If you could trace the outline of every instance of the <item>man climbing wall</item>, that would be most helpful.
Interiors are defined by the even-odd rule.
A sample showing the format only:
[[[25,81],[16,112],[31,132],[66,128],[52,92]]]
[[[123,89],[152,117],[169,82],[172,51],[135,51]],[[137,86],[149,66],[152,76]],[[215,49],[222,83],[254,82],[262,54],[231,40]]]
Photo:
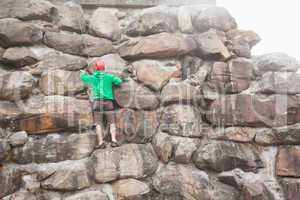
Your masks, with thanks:
[[[113,86],[119,86],[123,83],[122,79],[112,74],[105,72],[105,65],[102,61],[97,61],[95,65],[95,72],[91,75],[86,72],[81,70],[80,78],[84,83],[92,88],[92,105],[94,125],[93,126],[96,130],[98,141],[98,148],[105,148],[105,144],[103,140],[103,136],[105,121],[109,130],[111,135],[112,147],[120,146],[116,137],[116,133],[115,114],[113,100],[114,102]]]

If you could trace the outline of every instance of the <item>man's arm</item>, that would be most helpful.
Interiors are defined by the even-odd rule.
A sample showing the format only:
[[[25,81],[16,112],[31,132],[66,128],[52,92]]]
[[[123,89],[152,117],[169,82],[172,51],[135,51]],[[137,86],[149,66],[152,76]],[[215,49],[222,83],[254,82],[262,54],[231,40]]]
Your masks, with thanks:
[[[92,76],[90,75],[86,72],[82,70],[80,70],[81,74],[80,72],[80,79],[86,84],[90,84],[92,79]]]
[[[113,75],[112,76],[112,83],[117,86],[120,86],[123,82],[123,80],[117,76]]]

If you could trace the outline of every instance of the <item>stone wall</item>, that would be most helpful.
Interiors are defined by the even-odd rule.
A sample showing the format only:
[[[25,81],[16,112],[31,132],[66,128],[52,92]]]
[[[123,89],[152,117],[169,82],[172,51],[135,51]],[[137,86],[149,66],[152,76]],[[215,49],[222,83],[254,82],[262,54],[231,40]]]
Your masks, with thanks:
[[[111,3],[114,8],[83,9],[81,5],[71,2],[50,3],[44,0],[0,0],[0,126],[0,199],[7,200],[23,199],[44,200],[227,200],[298,200],[300,195],[300,139],[299,134],[300,108],[299,99],[300,87],[299,62],[283,53],[273,53],[257,56],[251,56],[251,48],[260,41],[260,37],[253,31],[238,30],[236,20],[222,7],[211,7],[205,10],[203,6],[160,6],[149,8],[124,9],[114,5],[114,1],[97,1]],[[95,60],[102,60],[108,65],[107,70],[122,77],[124,84],[115,89],[118,136],[123,145],[116,148],[96,149],[96,134],[90,129],[92,118],[87,88],[79,79],[79,70],[86,69],[92,71]],[[134,3],[148,1],[130,1]]]

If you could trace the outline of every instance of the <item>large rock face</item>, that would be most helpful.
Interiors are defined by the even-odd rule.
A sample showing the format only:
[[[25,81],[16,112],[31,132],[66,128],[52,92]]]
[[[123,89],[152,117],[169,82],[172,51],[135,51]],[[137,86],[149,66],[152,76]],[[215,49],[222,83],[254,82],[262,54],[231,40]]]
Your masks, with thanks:
[[[251,50],[261,40],[253,30],[239,30],[235,20],[224,7],[206,7],[215,0],[113,0],[100,0],[94,1],[80,0],[76,1],[56,0],[0,0],[0,200],[203,200],[299,200],[300,161],[300,110],[299,61],[283,53],[274,53],[251,57]],[[115,126],[109,126],[106,116],[101,123],[105,145],[98,145],[100,141],[96,133],[99,129],[93,122],[91,87],[80,80],[80,69],[92,74],[96,71],[95,65],[99,60],[105,63],[105,72],[118,76],[123,80],[122,86],[113,86]],[[118,143],[112,142],[111,134],[115,129]]]
[[[95,172],[95,180],[100,183],[109,182],[121,178],[143,178],[152,175],[156,170],[158,166],[157,158],[153,149],[151,145],[139,145],[129,144],[118,148],[101,150],[95,151],[92,158],[92,161]]]
[[[178,34],[165,33],[161,33],[142,38],[135,41],[134,40],[127,42],[120,47],[119,50],[121,57],[130,59],[147,58],[163,58],[177,56],[186,54],[192,51],[195,47],[194,42]]]

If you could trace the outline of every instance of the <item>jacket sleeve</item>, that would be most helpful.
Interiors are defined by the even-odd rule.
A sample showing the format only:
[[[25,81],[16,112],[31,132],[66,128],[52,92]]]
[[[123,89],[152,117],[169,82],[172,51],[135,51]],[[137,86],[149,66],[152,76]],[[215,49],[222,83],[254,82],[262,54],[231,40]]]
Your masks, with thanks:
[[[92,76],[85,72],[81,72],[80,75],[80,79],[86,84],[91,84]]]
[[[112,78],[112,83],[117,86],[119,86],[123,83],[122,79],[118,77],[113,75]]]

